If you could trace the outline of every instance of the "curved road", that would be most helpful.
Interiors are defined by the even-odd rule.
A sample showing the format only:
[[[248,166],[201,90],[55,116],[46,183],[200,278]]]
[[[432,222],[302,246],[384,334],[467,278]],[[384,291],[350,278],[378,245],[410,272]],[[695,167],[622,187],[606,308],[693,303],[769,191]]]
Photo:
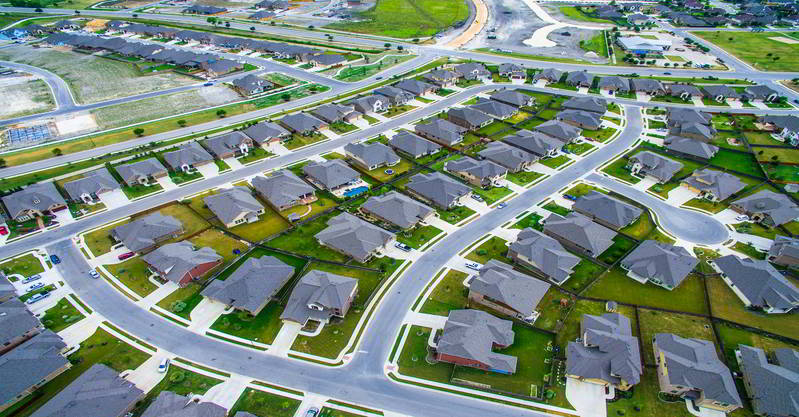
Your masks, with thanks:
[[[58,110],[65,112],[74,110],[76,104],[68,85],[62,78],[51,72],[41,68],[19,63],[6,61],[0,61],[0,66],[20,71],[34,74],[47,83],[53,93]]]

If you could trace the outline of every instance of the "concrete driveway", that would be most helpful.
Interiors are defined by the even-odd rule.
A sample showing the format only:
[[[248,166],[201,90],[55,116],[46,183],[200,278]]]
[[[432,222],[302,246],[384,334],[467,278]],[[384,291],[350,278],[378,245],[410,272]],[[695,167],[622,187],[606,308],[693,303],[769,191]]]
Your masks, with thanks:
[[[120,207],[128,203],[130,201],[121,189],[117,189],[109,192],[103,193],[98,196],[102,203],[109,209]]]
[[[607,417],[607,409],[605,397],[605,387],[597,384],[589,383],[580,381],[573,378],[567,378],[565,396],[581,417]]]
[[[203,175],[204,178],[209,178],[216,177],[219,172],[219,167],[214,163],[207,163],[209,164],[203,164],[195,168]]]

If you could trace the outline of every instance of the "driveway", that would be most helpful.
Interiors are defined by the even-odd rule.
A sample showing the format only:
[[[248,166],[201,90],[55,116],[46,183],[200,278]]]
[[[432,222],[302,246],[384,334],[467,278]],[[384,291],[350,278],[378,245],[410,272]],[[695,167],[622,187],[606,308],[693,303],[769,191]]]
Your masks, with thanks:
[[[567,378],[566,389],[565,394],[567,399],[579,414],[581,417],[607,417],[607,409],[605,397],[605,387],[601,385],[579,381],[573,378]]]
[[[157,182],[161,185],[164,190],[170,190],[178,188],[178,184],[177,186],[168,176],[163,177],[157,178]]]
[[[209,178],[216,177],[219,172],[219,167],[214,163],[208,163],[196,167],[197,171],[198,171],[202,174],[204,178]]]
[[[116,189],[109,192],[103,193],[98,196],[103,203],[109,210],[115,208],[120,207],[128,203],[130,201],[121,189]]]

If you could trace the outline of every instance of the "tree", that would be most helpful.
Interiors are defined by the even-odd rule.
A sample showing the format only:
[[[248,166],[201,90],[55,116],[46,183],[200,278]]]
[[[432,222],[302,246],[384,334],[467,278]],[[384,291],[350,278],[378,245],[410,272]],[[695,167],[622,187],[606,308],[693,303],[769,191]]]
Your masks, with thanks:
[[[215,17],[209,17],[206,19],[207,23],[209,23],[215,26],[218,19]]]
[[[80,15],[80,11],[79,10],[75,10],[74,13],[74,14],[79,15]]]
[[[253,32],[257,29],[253,26],[252,26],[248,29],[252,32]]]
[[[226,116],[227,112],[223,109],[219,109],[218,111],[217,109],[216,115],[221,118],[224,118]]]
[[[415,38],[412,40],[414,43],[418,43],[420,40],[419,38]]]
[[[0,159],[0,168],[2,168],[6,167],[6,163],[5,159],[1,158]]]
[[[133,13],[132,16],[133,18],[137,18],[138,16],[138,14],[137,13]]]
[[[144,129],[142,128],[135,128],[133,131],[133,133],[137,136],[142,136],[144,132]]]
[[[401,51],[405,48],[401,45],[398,45],[397,48],[398,51]]]
[[[56,148],[52,149],[53,156],[61,156],[62,154],[62,150],[60,148]]]
[[[310,30],[312,30],[316,27],[313,25],[309,25],[308,28]]]
[[[187,123],[186,121],[187,120],[181,119],[177,121],[177,124],[181,127],[185,127]]]
[[[36,8],[35,11],[37,13],[43,13],[43,9],[39,8]]]
[[[391,44],[389,43],[384,43],[384,47],[387,49],[389,49],[391,46]]]
[[[291,95],[289,93],[285,93],[281,95],[281,99],[285,102],[287,102],[291,99]]]

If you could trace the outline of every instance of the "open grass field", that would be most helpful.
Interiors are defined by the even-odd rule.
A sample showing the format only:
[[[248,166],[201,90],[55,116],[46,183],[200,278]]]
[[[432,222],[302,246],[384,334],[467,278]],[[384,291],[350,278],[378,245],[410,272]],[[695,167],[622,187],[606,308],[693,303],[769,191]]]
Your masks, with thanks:
[[[259,217],[259,220],[255,222],[242,224],[229,229],[229,231],[249,241],[257,242],[288,229],[289,223],[282,217],[268,206],[264,205],[265,209],[265,213]]]
[[[356,16],[360,21],[330,24],[325,27],[332,29],[406,39],[411,38],[432,36],[448,27],[466,19],[469,13],[467,5],[463,0],[378,0],[375,7]]]
[[[378,73],[415,57],[415,55],[387,55],[378,62],[369,64],[365,64],[341,69],[334,77],[335,79],[346,82],[356,82],[370,77]]]
[[[166,73],[149,76],[140,76],[130,64],[64,50],[52,49],[36,49],[23,46],[14,46],[0,50],[0,59],[19,62],[46,69],[58,75],[66,81],[78,103],[86,104],[148,92],[162,90],[197,82],[188,77],[170,73]]]
[[[13,259],[11,259],[0,264],[0,271],[7,275],[18,274],[26,277],[44,272],[44,268],[38,258],[33,255],[33,253]]]
[[[291,417],[295,414],[301,403],[301,401],[285,397],[251,388],[247,388],[238,399],[230,411],[229,415],[235,415],[238,411],[251,413],[258,415],[274,417]]]
[[[238,256],[238,253],[242,253],[247,249],[248,245],[221,232],[215,229],[210,229],[204,231],[190,239],[190,242],[197,247],[209,247],[216,251],[223,258],[223,262],[226,263],[231,261]]]
[[[755,33],[747,31],[735,32],[699,31],[694,34],[717,45],[738,58],[752,65],[755,69],[763,71],[790,71],[796,68],[799,63],[799,44],[784,43],[770,38],[779,37],[785,37],[799,39],[796,32],[777,33],[767,32]]]
[[[715,341],[715,337],[709,319],[702,317],[639,308],[639,317],[641,332],[641,338],[644,348],[641,353],[645,364],[654,364],[655,362],[652,346],[652,340],[656,333],[672,333],[685,338],[697,338],[711,341]]]
[[[4,105],[0,107],[0,119],[5,119],[19,117],[49,111],[55,109],[55,102],[51,91],[47,84],[43,81],[38,79],[34,79],[0,85],[0,96],[4,97]]]
[[[624,302],[644,306],[655,307],[701,314],[708,314],[708,309],[705,302],[704,289],[701,279],[697,276],[691,275],[684,280],[678,287],[670,291],[653,284],[642,284],[626,276],[625,272],[619,268],[614,268],[605,274],[583,294],[587,296]]]
[[[580,45],[581,49],[591,52],[595,52],[598,56],[603,57],[608,57],[608,49],[607,44],[603,30],[593,37],[587,40],[580,41]]]
[[[613,21],[590,16],[583,11],[578,9],[574,6],[565,6],[563,7],[559,7],[559,10],[567,17],[573,20],[585,22],[600,23],[614,23]]]

